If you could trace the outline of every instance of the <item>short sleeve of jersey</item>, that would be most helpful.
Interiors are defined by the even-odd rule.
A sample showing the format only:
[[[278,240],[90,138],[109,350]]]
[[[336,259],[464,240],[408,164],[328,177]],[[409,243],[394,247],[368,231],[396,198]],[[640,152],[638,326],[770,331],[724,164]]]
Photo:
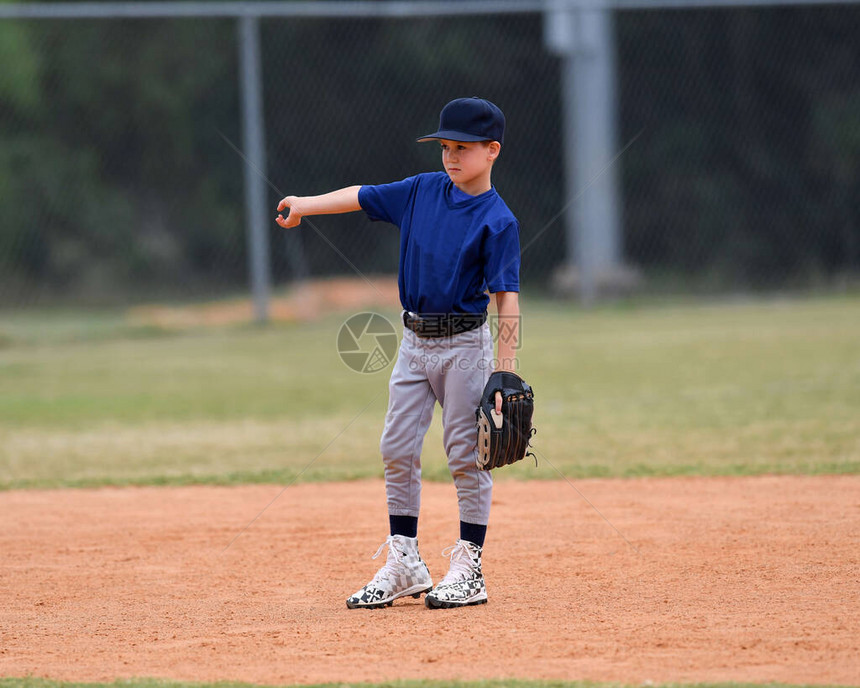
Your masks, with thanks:
[[[506,291],[520,292],[520,286],[519,282],[520,260],[519,223],[515,220],[508,224],[499,232],[491,234],[485,244],[485,278],[487,287],[491,293]]]
[[[418,177],[408,177],[401,181],[380,185],[370,186],[366,185],[361,187],[358,196],[359,204],[371,219],[388,222],[400,226],[416,186]]]

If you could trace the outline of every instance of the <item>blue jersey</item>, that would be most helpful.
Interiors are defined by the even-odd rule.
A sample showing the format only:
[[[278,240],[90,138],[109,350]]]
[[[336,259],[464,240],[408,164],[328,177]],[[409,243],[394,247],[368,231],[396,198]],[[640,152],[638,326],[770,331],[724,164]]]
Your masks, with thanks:
[[[371,219],[386,221],[397,225],[401,232],[398,282],[402,307],[406,310],[421,314],[450,313],[480,313],[486,310],[490,298],[484,292],[519,291],[520,246],[518,222],[494,188],[474,197],[459,192],[444,172],[420,174],[394,183],[375,186],[362,186],[359,192],[359,203]]]

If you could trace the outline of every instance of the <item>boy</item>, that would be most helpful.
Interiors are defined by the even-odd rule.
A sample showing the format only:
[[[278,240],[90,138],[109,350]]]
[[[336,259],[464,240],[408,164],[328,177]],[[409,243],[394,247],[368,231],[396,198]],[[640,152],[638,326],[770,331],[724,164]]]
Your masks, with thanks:
[[[390,534],[373,558],[388,544],[387,561],[370,582],[346,600],[349,609],[387,607],[397,598],[425,594],[428,608],[448,608],[487,603],[487,593],[480,564],[490,509],[492,482],[490,473],[476,468],[476,409],[493,367],[493,344],[487,319],[488,291],[495,294],[497,309],[506,336],[500,336],[496,369],[513,371],[519,330],[519,223],[491,185],[491,171],[503,144],[505,120],[500,109],[488,101],[475,97],[453,100],[441,110],[439,130],[417,140],[440,142],[444,172],[419,174],[399,182],[376,186],[353,186],[316,197],[287,196],[278,204],[278,212],[290,208],[286,219],[280,214],[275,221],[285,229],[299,225],[302,216],[364,210],[372,220],[388,221],[400,227],[399,287],[404,326],[403,338],[389,384],[389,402],[380,447],[384,463]],[[460,514],[460,539],[446,552],[450,557],[450,570],[435,587],[416,546],[420,498],[420,452],[437,400],[443,410],[443,437],[450,470],[456,487]],[[496,397],[497,412],[501,410],[501,394]]]

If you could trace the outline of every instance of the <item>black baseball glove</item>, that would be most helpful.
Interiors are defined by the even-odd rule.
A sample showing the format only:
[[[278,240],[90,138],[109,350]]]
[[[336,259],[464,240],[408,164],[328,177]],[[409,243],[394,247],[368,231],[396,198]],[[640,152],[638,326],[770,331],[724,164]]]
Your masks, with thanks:
[[[498,370],[491,375],[483,392],[480,404],[476,412],[478,436],[478,450],[476,463],[479,469],[489,470],[522,460],[527,455],[531,437],[535,431],[532,426],[532,419],[534,407],[534,396],[532,388],[517,374]],[[497,391],[502,393],[502,410],[500,416],[495,413],[495,396]]]

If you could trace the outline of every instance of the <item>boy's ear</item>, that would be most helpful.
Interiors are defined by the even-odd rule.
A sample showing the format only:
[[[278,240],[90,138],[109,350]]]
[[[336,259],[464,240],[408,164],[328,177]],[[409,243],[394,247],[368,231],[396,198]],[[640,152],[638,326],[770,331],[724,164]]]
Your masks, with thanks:
[[[487,145],[488,158],[493,161],[499,156],[500,152],[501,144],[497,141],[490,141]]]

